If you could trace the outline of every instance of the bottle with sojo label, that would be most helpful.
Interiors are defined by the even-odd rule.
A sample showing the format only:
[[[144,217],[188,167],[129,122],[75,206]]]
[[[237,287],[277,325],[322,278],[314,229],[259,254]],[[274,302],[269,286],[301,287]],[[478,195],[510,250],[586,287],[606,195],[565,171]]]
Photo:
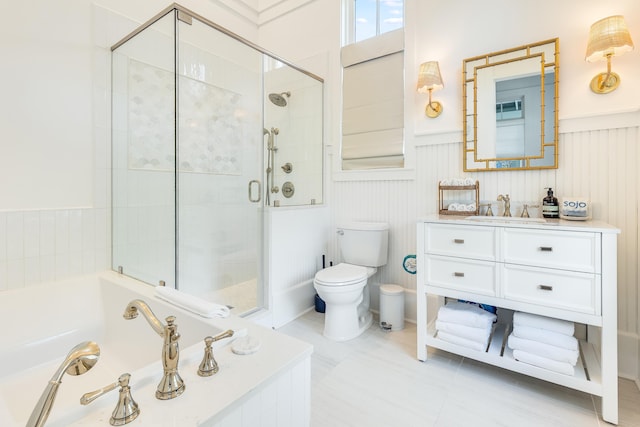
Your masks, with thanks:
[[[558,200],[553,194],[552,188],[547,188],[547,197],[544,198],[542,204],[542,214],[544,218],[559,218],[559,205]]]

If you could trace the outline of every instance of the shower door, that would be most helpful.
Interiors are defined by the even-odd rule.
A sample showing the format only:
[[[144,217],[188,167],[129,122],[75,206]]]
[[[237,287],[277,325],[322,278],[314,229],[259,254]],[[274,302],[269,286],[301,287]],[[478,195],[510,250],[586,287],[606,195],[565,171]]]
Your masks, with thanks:
[[[262,126],[262,54],[225,33],[193,18],[180,14],[177,23],[177,150],[177,285],[178,289],[214,302],[229,305],[236,314],[245,314],[263,306],[261,255],[263,237],[261,191],[263,151]]]

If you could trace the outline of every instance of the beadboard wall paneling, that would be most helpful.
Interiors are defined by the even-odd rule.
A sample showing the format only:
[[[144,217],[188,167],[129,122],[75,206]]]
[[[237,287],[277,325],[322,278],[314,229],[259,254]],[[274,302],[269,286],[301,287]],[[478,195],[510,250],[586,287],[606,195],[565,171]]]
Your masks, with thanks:
[[[387,266],[379,269],[378,283],[389,283],[398,284],[408,289],[415,289],[415,280],[413,275],[407,273],[403,270],[402,263],[405,256],[409,254],[415,254],[415,202],[416,198],[414,181],[364,181],[334,182],[332,190],[332,221],[334,230],[342,223],[352,221],[385,222],[390,224],[389,237],[389,253]],[[340,262],[340,257],[337,247],[336,234],[332,232],[333,248],[330,260],[335,263]]]
[[[416,148],[416,181],[332,181],[331,202],[333,227],[344,220],[385,221],[390,224],[390,246],[389,263],[380,269],[379,278],[381,283],[397,283],[409,290],[415,290],[415,277],[404,272],[401,262],[405,255],[415,253],[415,224],[418,217],[438,212],[438,181],[445,178],[458,177],[473,177],[480,181],[480,200],[493,202],[494,214],[502,213],[502,208],[496,200],[497,194],[510,194],[512,201],[512,215],[520,215],[522,203],[539,204],[546,194],[545,187],[552,187],[557,196],[585,196],[593,200],[593,218],[613,224],[621,229],[618,241],[618,326],[620,331],[637,336],[639,329],[638,309],[640,305],[640,295],[638,291],[638,266],[640,262],[638,224],[638,203],[640,199],[640,176],[637,166],[640,162],[640,126],[624,128],[573,132],[560,135],[559,168],[554,170],[469,173],[462,173],[461,143],[421,145]],[[530,209],[531,216],[541,216],[539,209]],[[335,237],[333,235],[333,257],[337,253]]]

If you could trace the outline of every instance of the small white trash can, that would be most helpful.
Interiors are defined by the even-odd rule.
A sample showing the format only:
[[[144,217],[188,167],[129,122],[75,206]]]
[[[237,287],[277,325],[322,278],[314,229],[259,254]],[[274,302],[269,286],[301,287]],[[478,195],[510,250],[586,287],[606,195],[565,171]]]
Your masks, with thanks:
[[[393,331],[402,330],[404,327],[404,290],[401,286],[390,284],[380,285],[380,326],[384,329]]]

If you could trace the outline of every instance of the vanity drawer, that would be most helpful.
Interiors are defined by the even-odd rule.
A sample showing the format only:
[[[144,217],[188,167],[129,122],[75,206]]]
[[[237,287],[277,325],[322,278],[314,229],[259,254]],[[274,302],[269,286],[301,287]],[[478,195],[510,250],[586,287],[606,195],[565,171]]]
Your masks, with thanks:
[[[594,274],[552,270],[548,269],[505,264],[502,273],[502,297],[506,299],[589,314],[599,315],[601,310],[600,289],[600,276]]]
[[[470,292],[477,294],[492,296],[496,296],[496,274],[497,268],[496,263],[471,260],[462,260],[448,257],[436,256],[426,256],[426,280],[429,285],[444,288]]]
[[[526,265],[595,273],[600,273],[599,246],[599,234],[588,232],[574,232],[518,229],[514,228],[504,228],[504,262]]]
[[[496,228],[492,227],[437,224],[427,224],[425,236],[425,252],[432,254],[444,255],[485,260],[495,260],[497,251],[497,235]]]

